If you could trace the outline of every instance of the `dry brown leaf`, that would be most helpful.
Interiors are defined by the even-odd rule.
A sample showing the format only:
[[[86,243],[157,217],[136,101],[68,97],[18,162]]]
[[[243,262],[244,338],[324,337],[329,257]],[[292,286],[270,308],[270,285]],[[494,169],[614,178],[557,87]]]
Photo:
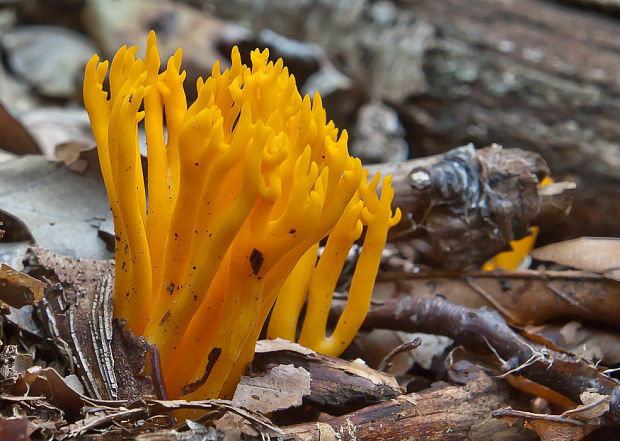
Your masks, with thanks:
[[[33,138],[23,125],[8,113],[0,103],[0,148],[19,155],[32,154],[41,154],[40,150]]]
[[[576,403],[563,395],[549,388],[534,382],[520,375],[510,375],[505,378],[509,384],[515,388],[538,397],[543,398],[549,402],[570,408],[575,407]]]
[[[86,397],[75,390],[52,368],[42,368],[39,366],[33,366],[19,373],[17,380],[11,389],[12,394],[18,396],[40,396],[44,397],[53,405],[65,412],[79,412],[82,407],[94,401]]]
[[[35,425],[31,423],[29,418],[15,417],[17,418],[0,418],[0,440],[7,441],[31,441],[30,435],[37,429]]]
[[[78,160],[81,152],[95,148],[95,142],[90,127],[88,115],[85,110],[68,109],[59,107],[47,107],[33,110],[22,116],[22,121],[37,142],[46,158],[53,161],[62,162],[69,165]]]
[[[578,441],[582,439],[589,433],[599,427],[596,425],[588,425],[577,419],[562,415],[555,415],[541,414],[516,410],[509,407],[493,411],[493,416],[501,419],[507,422],[523,419],[526,427],[535,430],[542,441]]]
[[[296,367],[292,365],[279,365],[270,370],[265,376],[257,377],[242,377],[234,395],[232,402],[237,405],[249,408],[264,413],[270,413],[277,410],[292,408],[301,406],[303,398],[311,393],[310,385],[311,381],[309,372],[302,367]]]
[[[594,392],[587,391],[582,393],[580,397],[583,404],[562,414],[563,416],[567,416],[581,420],[585,422],[590,422],[602,416],[610,410],[610,403],[611,397],[608,395],[604,395]]]
[[[89,396],[101,399],[128,399],[143,396],[153,391],[150,377],[138,374],[143,371],[148,344],[142,337],[136,338],[131,331],[124,330],[120,320],[112,321],[111,298],[113,286],[113,266],[112,262],[75,258],[56,254],[44,249],[35,247],[30,249],[29,260],[33,274],[43,274],[50,282],[52,287],[46,297],[47,302],[41,310],[42,320],[57,324],[49,329],[50,337],[56,341],[66,342],[75,357],[70,360],[76,364],[76,372],[85,386]]]
[[[581,396],[583,404],[556,417],[545,415],[526,417],[526,426],[532,427],[539,435],[542,441],[556,441],[572,440],[577,441],[581,439],[590,432],[601,425],[598,419],[609,411],[609,405],[610,397],[596,393],[584,392]]]
[[[46,285],[42,282],[28,275],[15,270],[7,265],[2,264],[0,268],[0,300],[11,306],[18,308],[38,302],[44,297],[44,290]]]
[[[501,313],[510,324],[521,326],[546,323],[553,320],[568,317],[584,321],[603,323],[615,328],[620,327],[620,283],[598,274],[587,271],[526,271],[484,271],[454,272],[437,271],[421,274],[390,273],[383,276],[383,280],[375,285],[374,299],[387,299],[408,294],[417,297],[431,298],[441,296],[454,303],[474,308],[487,307],[494,309]]]
[[[539,260],[549,261],[578,269],[591,271],[607,275],[620,281],[620,238],[606,238],[584,237],[572,240],[552,244],[533,250],[530,255]]]
[[[542,441],[578,441],[584,438],[588,432],[586,428],[583,427],[560,422],[534,419],[526,419],[525,423],[525,427],[530,428],[536,431],[540,437]]]

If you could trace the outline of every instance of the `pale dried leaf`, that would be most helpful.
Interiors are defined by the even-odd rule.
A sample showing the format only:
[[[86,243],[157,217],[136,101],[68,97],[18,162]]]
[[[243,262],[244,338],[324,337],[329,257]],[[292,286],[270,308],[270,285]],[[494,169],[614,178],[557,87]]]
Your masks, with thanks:
[[[601,394],[594,392],[583,392],[580,397],[583,403],[584,404],[563,413],[563,415],[578,419],[586,422],[594,420],[608,412],[610,407],[610,396]]]
[[[578,269],[587,270],[612,276],[616,272],[620,269],[620,239],[616,238],[606,238],[584,237],[577,239],[552,244],[533,250],[531,253],[534,258],[540,260],[553,262]]]
[[[232,400],[234,404],[265,413],[269,413],[278,410],[298,407],[302,405],[303,398],[311,393],[310,385],[311,381],[309,372],[304,368],[291,365],[279,365],[271,369],[267,375],[260,377],[242,377]]]
[[[21,330],[40,337],[43,337],[43,331],[39,322],[34,320],[33,316],[34,306],[32,305],[26,305],[20,308],[8,307],[9,311],[5,316],[8,322],[16,326]]]
[[[270,340],[259,340],[256,345],[255,350],[256,353],[264,353],[285,350],[299,353],[301,354],[310,355],[314,353],[314,351],[296,343],[280,338]]]

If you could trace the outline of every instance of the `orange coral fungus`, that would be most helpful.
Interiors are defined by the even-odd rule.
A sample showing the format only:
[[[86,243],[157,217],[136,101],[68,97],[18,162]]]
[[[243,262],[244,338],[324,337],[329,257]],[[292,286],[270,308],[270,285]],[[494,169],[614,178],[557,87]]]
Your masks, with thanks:
[[[387,230],[400,217],[389,210],[393,194],[389,177],[384,179],[380,198],[377,194],[378,175],[368,185],[359,160],[348,155],[346,130],[341,133],[327,119],[319,95],[302,97],[282,61],[268,62],[268,50],[251,52],[252,68],[242,65],[238,49],[233,49],[231,67],[222,73],[217,62],[208,80],[197,80],[197,100],[188,107],[183,87],[185,72],[180,72],[181,49],[171,58],[162,74],[154,32],[149,33],[145,61],[135,58],[136,47],[119,49],[110,66],[110,96],[102,87],[109,65],[94,55],[85,69],[84,102],[89,114],[114,218],[117,241],[114,315],[127,319],[129,327],[159,347],[164,378],[170,397],[203,398],[227,396],[233,391],[243,367],[251,360],[257,337],[278,296],[277,317],[297,317],[305,296],[296,285],[299,279],[310,285],[309,314],[318,320],[304,327],[302,344],[337,355],[351,341],[366,313]],[[349,248],[360,235],[364,224],[368,228],[350,294],[350,302],[332,336],[326,339],[314,331],[324,327],[332,290]],[[143,118],[148,148],[148,212],[138,146],[137,128]],[[325,251],[315,268],[318,242],[329,236]]]

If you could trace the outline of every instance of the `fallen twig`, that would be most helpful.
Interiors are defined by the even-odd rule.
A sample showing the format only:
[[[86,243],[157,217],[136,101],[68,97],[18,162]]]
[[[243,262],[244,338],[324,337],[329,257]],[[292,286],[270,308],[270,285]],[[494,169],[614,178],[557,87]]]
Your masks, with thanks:
[[[63,428],[65,439],[78,437],[93,429],[115,422],[126,421],[135,421],[147,416],[151,417],[159,415],[166,416],[169,411],[183,409],[214,410],[231,412],[247,420],[255,426],[261,429],[266,429],[275,434],[282,435],[282,430],[273,424],[260,413],[235,405],[229,401],[223,400],[212,400],[196,401],[174,400],[169,401],[161,400],[143,400],[141,405],[132,409],[122,408],[100,415],[89,416]]]
[[[432,299],[404,296],[387,302],[380,306],[372,306],[363,327],[391,329],[409,332],[424,332],[448,336],[468,349],[476,352],[494,353],[500,357],[500,369],[505,373],[518,373],[529,379],[552,389],[579,403],[582,392],[594,392],[610,397],[610,411],[608,416],[613,422],[620,423],[620,383],[602,372],[595,366],[568,353],[562,353],[526,339],[509,327],[498,312],[484,308],[474,309],[458,305],[438,297]]]

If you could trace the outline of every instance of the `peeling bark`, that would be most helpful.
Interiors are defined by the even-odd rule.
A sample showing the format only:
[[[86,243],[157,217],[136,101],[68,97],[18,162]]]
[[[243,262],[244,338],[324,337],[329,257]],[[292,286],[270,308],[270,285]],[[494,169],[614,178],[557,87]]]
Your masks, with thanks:
[[[464,386],[449,386],[444,383],[424,392],[408,394],[343,416],[330,418],[322,422],[301,424],[283,428],[285,435],[304,441],[335,440],[381,440],[392,441],[417,440],[421,439],[443,441],[468,439],[475,440],[501,439],[505,441],[533,439],[533,434],[518,426],[510,427],[491,418],[491,412],[509,400],[509,388],[477,370],[470,382]]]
[[[46,297],[39,306],[39,314],[43,323],[47,324],[45,331],[56,344],[60,354],[64,357],[70,369],[79,376],[89,396],[99,400],[128,399],[143,396],[152,392],[152,384],[149,376],[139,377],[144,368],[148,345],[143,338],[134,336],[131,331],[124,330],[121,323],[112,321],[113,262],[73,258],[52,253],[44,249],[33,247],[29,252],[30,274],[48,282]]]

